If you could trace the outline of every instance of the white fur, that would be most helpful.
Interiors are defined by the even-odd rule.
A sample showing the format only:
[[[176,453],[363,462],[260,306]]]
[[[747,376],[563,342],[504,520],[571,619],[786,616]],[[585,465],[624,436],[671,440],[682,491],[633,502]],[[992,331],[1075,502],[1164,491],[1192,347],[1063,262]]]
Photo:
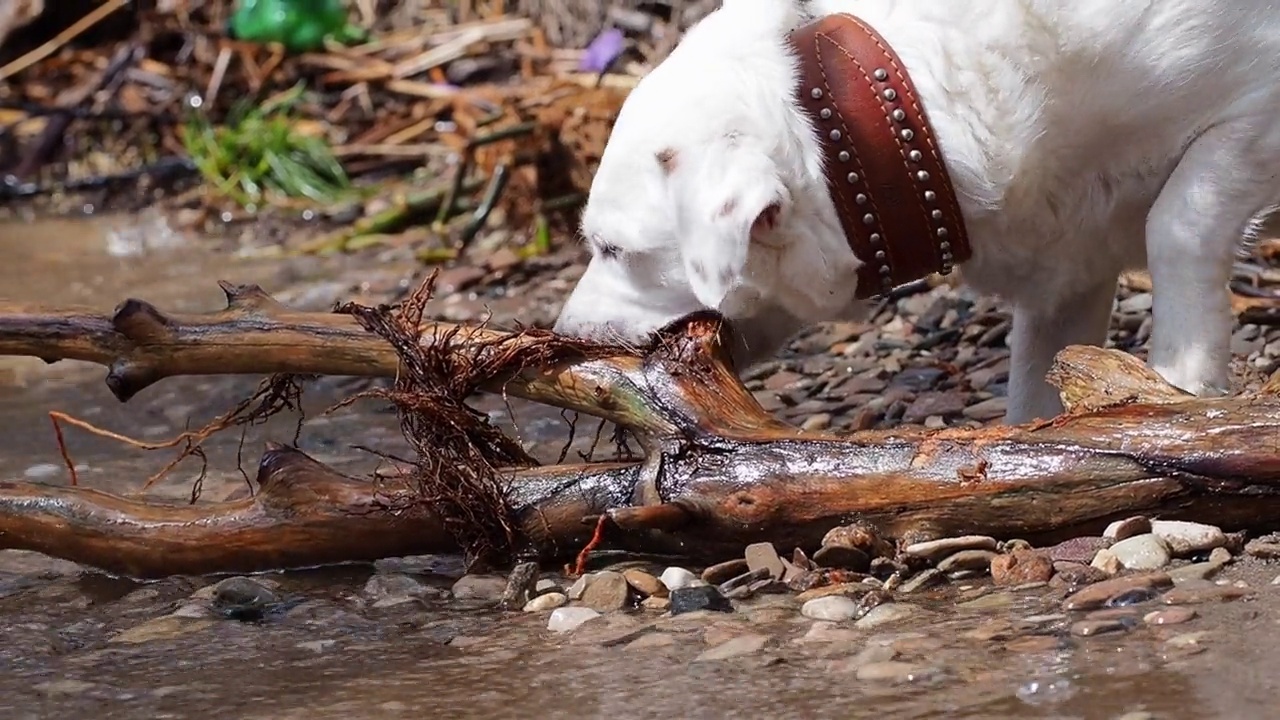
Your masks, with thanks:
[[[801,6],[793,0],[725,0],[724,6],[690,29],[674,52],[639,83],[622,108],[593,183],[581,227],[595,254],[557,321],[557,331],[591,337],[613,334],[636,340],[689,311],[712,307],[734,320],[750,345],[749,359],[765,357],[808,323],[857,316],[867,304],[853,301],[858,263],[848,248],[826,190],[813,129],[795,104],[795,59],[785,45],[786,32],[815,15],[851,11],[877,29],[895,49],[913,77],[956,189],[975,253],[960,274],[974,289],[1003,297],[1013,307],[1009,423],[1053,416],[1062,406],[1043,377],[1055,354],[1067,345],[1104,343],[1118,275],[1123,269],[1148,266],[1154,282],[1154,314],[1149,362],[1168,381],[1197,395],[1227,389],[1231,320],[1227,283],[1235,250],[1280,200],[1280,5],[1264,0],[822,0]],[[665,172],[655,156],[665,148],[675,149],[674,170]],[[770,205],[779,209],[775,225],[755,222]],[[600,253],[603,244],[621,253]]]

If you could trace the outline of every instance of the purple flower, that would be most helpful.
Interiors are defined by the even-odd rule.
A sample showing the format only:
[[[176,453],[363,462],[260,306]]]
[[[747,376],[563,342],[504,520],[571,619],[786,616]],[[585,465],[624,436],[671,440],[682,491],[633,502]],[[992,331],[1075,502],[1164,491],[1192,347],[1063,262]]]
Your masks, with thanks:
[[[601,73],[625,50],[626,40],[622,32],[614,27],[604,31],[594,38],[587,46],[579,64],[580,71]]]

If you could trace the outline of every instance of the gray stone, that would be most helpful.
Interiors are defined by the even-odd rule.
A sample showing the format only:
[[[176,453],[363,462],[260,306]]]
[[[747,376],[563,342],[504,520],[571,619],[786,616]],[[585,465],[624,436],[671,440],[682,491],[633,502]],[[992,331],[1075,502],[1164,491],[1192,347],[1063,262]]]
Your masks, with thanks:
[[[572,607],[561,607],[552,611],[548,621],[547,629],[553,632],[562,633],[573,631],[585,623],[602,615],[588,607],[574,606]]]
[[[744,552],[749,571],[768,571],[770,577],[776,580],[781,579],[785,571],[781,558],[772,543],[765,542],[748,545]]]
[[[1152,533],[1132,537],[1114,544],[1108,549],[1117,559],[1124,568],[1132,570],[1156,570],[1167,566],[1171,560],[1171,555],[1169,546],[1161,537]]]
[[[857,614],[859,607],[855,601],[846,596],[840,595],[831,595],[810,600],[802,605],[801,614],[805,617],[817,620],[838,622],[851,619]]]
[[[1151,524],[1151,532],[1165,541],[1174,556],[1183,557],[1220,547],[1226,544],[1226,536],[1220,528],[1210,525],[1191,522],[1154,520]]]
[[[372,600],[376,606],[381,602],[385,606],[396,603],[387,601],[408,601],[421,596],[427,592],[427,588],[416,579],[407,575],[397,574],[374,574],[366,583],[364,587],[364,594]]]
[[[670,613],[674,616],[702,610],[729,613],[734,611],[732,604],[715,586],[705,585],[695,585],[682,587],[670,593]]]
[[[502,598],[507,586],[507,579],[500,575],[467,574],[457,580],[451,588],[451,592],[454,598],[461,600],[473,600],[491,602],[497,602]]]
[[[580,599],[582,604],[600,612],[605,612],[622,609],[628,605],[630,591],[630,587],[626,579],[622,574],[611,571],[601,571],[588,576],[588,581]]]

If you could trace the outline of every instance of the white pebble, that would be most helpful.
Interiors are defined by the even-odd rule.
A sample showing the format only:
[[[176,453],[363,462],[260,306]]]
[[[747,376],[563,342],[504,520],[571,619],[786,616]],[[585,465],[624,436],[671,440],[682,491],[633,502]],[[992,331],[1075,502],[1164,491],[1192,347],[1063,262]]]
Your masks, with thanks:
[[[858,611],[858,604],[848,597],[840,595],[831,595],[810,600],[804,603],[801,610],[803,616],[811,619],[838,622],[852,619]]]
[[[32,479],[46,479],[54,477],[65,470],[66,467],[50,463],[43,463],[28,467],[24,472],[25,477]]]
[[[547,611],[562,607],[567,604],[568,600],[567,596],[558,592],[549,592],[535,597],[525,604],[522,611],[529,612],[538,612]]]
[[[547,629],[553,632],[562,633],[572,631],[588,621],[601,616],[599,612],[586,607],[575,606],[573,607],[561,607],[554,610],[551,614],[548,622]]]
[[[1220,547],[1226,544],[1226,536],[1220,528],[1211,525],[1182,521],[1166,521],[1156,520],[1151,522],[1152,532],[1166,542],[1174,555],[1183,556]]]
[[[693,586],[700,583],[700,578],[690,571],[684,568],[672,566],[665,569],[662,573],[659,579],[671,592],[681,588]]]

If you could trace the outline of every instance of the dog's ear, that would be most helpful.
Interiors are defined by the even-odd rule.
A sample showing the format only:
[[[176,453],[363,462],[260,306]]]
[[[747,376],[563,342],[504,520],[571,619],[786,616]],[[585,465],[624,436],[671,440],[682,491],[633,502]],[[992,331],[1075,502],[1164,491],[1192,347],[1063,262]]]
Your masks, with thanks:
[[[685,272],[695,296],[706,307],[718,310],[729,292],[742,280],[753,241],[772,231],[781,221],[790,206],[791,197],[779,174],[777,165],[763,150],[739,144],[730,137],[708,149],[696,181],[699,186],[692,195],[695,199],[690,210],[698,216],[689,226],[695,230],[682,238],[682,253]]]

